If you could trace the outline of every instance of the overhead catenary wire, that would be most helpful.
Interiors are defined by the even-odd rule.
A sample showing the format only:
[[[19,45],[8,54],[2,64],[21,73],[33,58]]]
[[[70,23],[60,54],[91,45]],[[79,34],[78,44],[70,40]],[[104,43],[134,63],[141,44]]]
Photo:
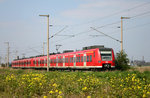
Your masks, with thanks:
[[[68,27],[69,26],[65,26],[65,27],[56,33],[49,38],[52,38],[60,33]]]
[[[150,2],[145,2],[143,3],[138,5],[124,10],[114,13],[104,17],[104,18],[111,17],[120,13],[124,12],[138,8],[143,6],[146,5],[150,4]],[[118,21],[113,23],[107,24],[106,25],[96,28],[96,29],[108,26],[108,25],[117,24],[115,23],[120,23],[120,21]],[[84,34],[84,33],[92,31],[93,30],[88,30],[86,31],[85,31],[75,34],[75,36],[80,34]],[[133,18],[138,16],[140,15],[136,15],[131,18]],[[146,14],[145,12],[144,14]],[[98,20],[97,18],[96,20]],[[91,20],[90,22],[92,22]],[[80,25],[79,23],[78,25]],[[89,22],[88,21],[88,23],[89,23]],[[85,24],[86,24],[86,23],[85,22]]]
[[[105,27],[116,24],[120,23],[120,21],[116,21],[116,22],[111,23],[98,27],[94,28],[97,29]],[[93,31],[92,29],[90,30],[88,30],[81,32],[78,33],[73,36],[74,37],[75,37],[82,34]],[[137,17],[140,16],[150,13],[150,11],[146,11],[148,12],[141,13],[137,15],[136,15],[129,18],[133,18],[132,19]],[[72,38],[72,37],[68,37],[70,38],[65,38],[60,40],[54,41],[57,42],[62,41]],[[120,41],[116,39],[114,39],[117,41]]]
[[[121,41],[108,35],[92,27],[90,28],[108,37],[121,43]]]
[[[129,18],[134,18],[145,15],[145,14],[149,14],[150,12],[150,11],[149,11],[135,15]]]
[[[137,27],[140,28],[142,27],[150,24],[150,22],[143,24],[134,26],[132,27],[126,28],[125,31],[137,28]]]
[[[80,32],[76,34],[73,35],[75,36],[69,36],[68,38],[64,38],[53,42],[53,43],[61,41],[61,42],[65,40],[67,40],[74,37],[87,33],[93,31],[92,29],[88,30],[85,31],[81,32]],[[97,29],[102,28],[108,26],[120,23],[120,21],[116,21],[116,22],[111,23],[98,27],[95,28]]]

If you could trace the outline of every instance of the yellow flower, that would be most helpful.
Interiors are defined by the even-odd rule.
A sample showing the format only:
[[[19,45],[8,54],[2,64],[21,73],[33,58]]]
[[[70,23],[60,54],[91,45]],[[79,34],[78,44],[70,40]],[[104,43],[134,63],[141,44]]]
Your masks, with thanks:
[[[52,94],[55,92],[51,91],[48,93]]]
[[[40,83],[40,87],[42,84],[43,83]]]
[[[47,96],[43,96],[43,98],[47,98]]]
[[[55,83],[52,85],[55,87],[57,87],[57,84]]]
[[[81,89],[84,91],[87,90],[87,87],[85,87]]]
[[[59,94],[62,94],[61,90],[60,92],[59,90]]]
[[[147,95],[143,94],[143,98],[147,97],[145,96]]]
[[[124,86],[122,85],[121,83],[120,87]]]
[[[115,85],[112,85],[112,87],[115,87]]]
[[[91,98],[91,96],[87,96],[87,98]]]
[[[62,98],[62,96],[58,95],[57,98]]]
[[[126,89],[128,88],[124,88],[124,91],[128,90]]]
[[[150,94],[150,92],[147,92],[147,94]]]
[[[139,89],[142,87],[138,86],[138,90]]]
[[[58,91],[59,90],[55,90],[56,94]]]

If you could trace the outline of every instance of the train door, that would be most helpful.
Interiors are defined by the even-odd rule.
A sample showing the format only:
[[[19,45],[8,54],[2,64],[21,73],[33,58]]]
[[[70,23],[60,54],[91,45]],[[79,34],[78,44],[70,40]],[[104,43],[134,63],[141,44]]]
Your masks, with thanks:
[[[79,54],[79,61],[78,59],[79,66],[83,66],[83,54]]]
[[[69,63],[68,65],[69,60],[68,62],[68,56],[65,56],[65,67],[68,67]]]
[[[58,56],[58,67],[62,66],[61,67],[64,65],[63,64],[63,56]]]
[[[76,58],[76,65],[78,68],[79,64],[79,55],[77,53]]]
[[[38,67],[38,59],[36,57],[36,67]]]
[[[93,61],[93,53],[88,53],[86,57],[87,57],[86,62],[87,62],[87,66],[93,66],[92,59]]]
[[[40,61],[41,67],[45,66],[44,65],[44,61],[43,57]]]
[[[69,66],[72,67],[73,67],[73,55],[70,55],[69,58]]]

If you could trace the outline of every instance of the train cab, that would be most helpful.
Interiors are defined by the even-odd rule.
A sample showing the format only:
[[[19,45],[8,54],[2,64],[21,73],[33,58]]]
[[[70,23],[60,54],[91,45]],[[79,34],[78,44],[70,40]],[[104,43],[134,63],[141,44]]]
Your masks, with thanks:
[[[101,63],[103,68],[115,68],[115,58],[114,53],[112,48],[101,48],[100,50],[99,48],[101,59]]]

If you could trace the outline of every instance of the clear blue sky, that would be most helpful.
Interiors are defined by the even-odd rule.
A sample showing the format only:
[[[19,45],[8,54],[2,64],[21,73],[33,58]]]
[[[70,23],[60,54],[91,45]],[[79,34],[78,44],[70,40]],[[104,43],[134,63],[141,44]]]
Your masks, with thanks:
[[[120,49],[120,43],[101,34],[91,29],[90,27],[96,27],[94,28],[101,27],[98,30],[120,40],[120,36],[121,29],[116,27],[120,26],[120,17],[123,16],[131,17],[131,19],[123,19],[123,29],[124,37],[123,41],[124,49],[130,59],[136,59],[141,60],[143,56],[146,61],[150,61],[150,43],[149,45],[150,40],[149,36],[150,36],[150,2],[149,0],[0,0],[0,56],[4,58],[7,54],[7,46],[3,42],[10,42],[10,55],[11,57],[10,62],[15,56],[16,49],[20,58],[24,53],[26,57],[33,56],[40,54],[42,54],[43,50],[43,42],[46,42],[47,34],[47,21],[45,17],[39,17],[39,14],[50,14],[50,22],[53,26],[50,29],[50,36],[58,32],[66,26],[68,26],[62,32],[57,35],[76,35],[75,37],[61,36],[56,36],[50,39],[50,52],[56,52],[56,45],[61,43],[62,47],[58,50],[61,52],[64,50],[71,49],[75,50],[80,49],[85,46],[96,45],[104,45],[105,47],[109,47],[113,48],[116,54]],[[93,37],[89,35],[100,35],[102,36]],[[45,55],[46,53],[46,44],[45,46]]]

